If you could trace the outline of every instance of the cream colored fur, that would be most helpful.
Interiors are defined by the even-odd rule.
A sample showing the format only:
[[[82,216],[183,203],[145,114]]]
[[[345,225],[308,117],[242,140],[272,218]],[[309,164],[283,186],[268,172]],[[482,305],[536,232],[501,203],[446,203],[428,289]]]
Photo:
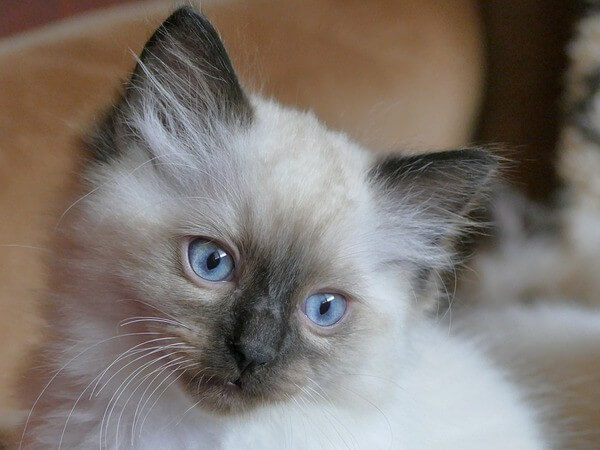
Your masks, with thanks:
[[[138,126],[166,165],[154,167],[144,153],[131,147],[123,159],[87,173],[95,188],[61,219],[65,231],[56,289],[50,301],[55,311],[51,323],[57,340],[43,352],[53,369],[43,372],[40,379],[56,373],[37,400],[25,432],[26,448],[88,448],[101,444],[111,449],[131,445],[143,449],[336,448],[398,448],[415,449],[546,448],[535,408],[501,370],[491,364],[474,343],[448,334],[447,328],[420,315],[406,272],[385,263],[387,258],[428,258],[428,253],[412,249],[419,236],[379,234],[384,219],[375,208],[374,192],[366,179],[375,157],[341,134],[327,131],[313,116],[288,110],[253,96],[254,122],[247,131],[232,132],[214,129],[223,148],[211,154],[190,135],[180,142],[152,122],[152,114],[138,117]],[[347,337],[354,348],[337,361],[334,372],[312,374],[288,401],[264,406],[241,415],[219,416],[195,406],[176,382],[178,365],[172,366],[174,376],[163,383],[146,421],[135,417],[135,404],[140,401],[133,389],[152,366],[132,372],[136,364],[119,373],[111,360],[155,335],[118,336],[120,321],[145,314],[143,308],[127,298],[141,298],[155,309],[172,311],[178,297],[195,294],[194,288],[174,276],[173,249],[168,243],[173,235],[210,233],[227,242],[242,228],[250,231],[260,245],[302,239],[315,255],[327,255],[332,271],[322,274],[324,284],[342,286],[356,299],[354,313],[360,325]],[[108,366],[117,375],[112,385],[101,378],[94,396],[89,398],[97,376]],[[306,331],[308,340],[329,349],[329,340]],[[419,217],[418,209],[406,215],[406,230],[419,231],[410,221]],[[240,205],[250,204],[251,219],[239,222]],[[125,378],[129,373],[139,373],[141,378]]]

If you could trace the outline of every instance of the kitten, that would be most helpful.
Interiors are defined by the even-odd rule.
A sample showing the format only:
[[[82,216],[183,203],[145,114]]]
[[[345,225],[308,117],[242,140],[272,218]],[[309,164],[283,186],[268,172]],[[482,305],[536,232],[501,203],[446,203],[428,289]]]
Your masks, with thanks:
[[[206,18],[189,8],[181,8],[168,18],[147,43],[121,102],[110,113],[89,144],[93,155],[82,177],[83,195],[63,217],[51,293],[47,299],[51,337],[42,354],[49,368],[26,382],[42,384],[23,432],[23,448],[282,449],[394,448],[413,449],[546,449],[535,413],[505,375],[486,359],[472,342],[448,334],[447,329],[424,316],[421,306],[439,272],[452,267],[451,243],[467,222],[465,217],[492,177],[497,161],[482,150],[470,149],[381,160],[341,134],[326,130],[313,115],[291,110],[242,91],[219,37]]]

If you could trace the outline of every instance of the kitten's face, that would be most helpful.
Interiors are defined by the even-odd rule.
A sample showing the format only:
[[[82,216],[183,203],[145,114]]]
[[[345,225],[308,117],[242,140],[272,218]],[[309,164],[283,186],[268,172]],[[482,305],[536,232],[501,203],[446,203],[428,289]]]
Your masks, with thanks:
[[[101,223],[108,235],[101,245],[117,247],[110,252],[127,252],[127,257],[115,256],[119,263],[119,297],[136,299],[155,306],[183,325],[148,323],[153,328],[178,337],[193,348],[173,355],[197,362],[181,377],[187,389],[202,405],[222,411],[235,410],[269,400],[281,400],[310,385],[316,391],[354,371],[379,351],[374,338],[404,314],[408,301],[401,277],[391,282],[398,272],[389,270],[378,237],[375,203],[367,179],[372,157],[341,136],[326,131],[312,116],[288,111],[254,99],[252,124],[231,134],[215,155],[187,159],[185,168],[165,154],[159,165],[146,164],[97,197],[94,211],[102,211]],[[130,173],[149,159],[132,151],[110,167]],[[150,308],[139,316],[165,316]],[[124,237],[116,242],[109,236],[116,232]]]
[[[118,319],[132,315],[159,317],[161,321],[138,321],[136,327],[157,330],[187,345],[168,355],[174,363],[181,361],[182,385],[198,406],[224,413],[240,411],[269,402],[285,401],[300,391],[331,397],[361,382],[360,376],[375,376],[389,368],[390,353],[402,350],[401,334],[426,272],[441,268],[446,263],[440,242],[456,225],[453,220],[465,207],[491,169],[492,160],[481,152],[468,151],[427,158],[405,158],[378,163],[373,156],[340,134],[329,132],[311,115],[294,112],[257,98],[248,98],[241,90],[218,38],[204,18],[186,9],[176,12],[149,42],[128,89],[126,100],[112,113],[94,144],[98,161],[86,173],[96,191],[85,200],[85,229],[94,229],[93,235],[79,233],[100,271],[94,275],[105,278]],[[465,163],[475,166],[465,180]]]

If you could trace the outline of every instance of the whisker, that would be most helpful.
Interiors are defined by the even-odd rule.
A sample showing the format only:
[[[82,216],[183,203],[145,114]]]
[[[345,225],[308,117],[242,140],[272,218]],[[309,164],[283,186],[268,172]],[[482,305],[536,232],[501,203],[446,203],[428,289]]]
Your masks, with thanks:
[[[174,420],[166,424],[163,430],[165,430],[170,427],[176,428],[184,419],[187,414],[193,409],[199,405],[206,396],[202,396],[198,401],[193,404],[188,408],[187,408],[177,421],[178,422],[174,423]]]
[[[116,429],[116,439],[117,443],[119,442],[118,437],[121,420],[126,408],[128,403],[133,397],[137,391],[144,383],[147,379],[155,373],[160,370],[159,374],[160,373],[175,365],[182,364],[178,361],[185,358],[185,356],[181,356],[181,357],[162,365],[148,374],[144,376],[140,382],[133,390],[129,396],[125,401],[118,417]],[[133,433],[131,436],[131,444],[133,447]]]
[[[123,298],[125,299],[116,300],[119,302],[123,302],[130,301],[142,304],[155,310],[159,312],[165,316],[179,323],[178,319],[175,317],[157,307],[153,305],[138,299],[130,298]]]
[[[98,375],[93,380],[97,380],[95,385],[90,395],[90,399],[91,399],[99,384],[101,380],[111,367],[122,359],[147,350],[152,349],[158,348],[158,346],[138,349],[140,347],[147,344],[166,340],[177,339],[174,337],[164,337],[162,338],[154,339],[142,342],[128,349],[123,352]]]
[[[164,394],[177,380],[183,376],[185,372],[182,372],[173,380],[167,385],[159,395],[143,417],[139,430],[139,435],[141,436],[144,426],[152,410],[156,405],[160,399]],[[198,363],[195,363],[183,368],[179,368],[172,371],[173,373],[169,374],[169,376],[173,375],[177,370],[184,370],[188,368],[192,367]],[[167,376],[157,387],[150,395],[149,398],[150,399],[154,393],[168,378]]]
[[[144,342],[133,347],[124,352],[115,359],[100,375],[92,391],[93,396],[94,392],[97,397],[103,388],[103,387],[107,385],[115,375],[119,373],[122,369],[128,367],[132,363],[140,359],[154,353],[148,353],[148,355],[141,355],[143,357],[137,358],[124,366],[120,369],[107,380],[100,389],[96,393],[96,390],[101,381],[104,376],[112,366],[121,360],[127,357],[132,356],[138,353],[142,353],[146,351],[155,351],[159,349],[164,347],[162,346],[156,346],[135,350],[141,346],[153,342],[177,339],[174,337],[166,337],[168,338],[163,338]]]
[[[127,388],[145,369],[170,355],[163,355],[162,357],[154,359],[144,364],[136,369],[122,381],[109,401],[103,415],[100,431],[100,446],[102,449],[102,441],[103,435],[102,431],[104,426],[104,441],[107,445],[108,437],[108,428],[112,414],[119,400]]]
[[[20,439],[18,449],[21,450],[26,431],[33,412],[39,401],[45,392],[63,370],[71,364],[75,360],[90,350],[104,343],[120,338],[132,336],[147,335],[152,335],[163,334],[158,332],[140,332],[138,333],[130,333],[111,337],[100,341],[88,347],[76,355],[64,364],[51,378],[44,387],[34,402],[28,413]]]
[[[143,317],[134,317],[124,320],[119,323],[119,326],[122,327],[137,323],[148,322],[152,322],[163,323],[174,326],[181,327],[191,330],[191,328],[187,327],[183,323],[169,319],[162,318],[156,317]]]
[[[64,438],[68,424],[68,423],[78,404],[87,390],[89,389],[96,379],[98,377],[95,377],[84,389],[78,397],[75,402],[69,413],[64,425],[59,442],[58,448],[61,449]],[[92,398],[93,394],[93,389],[90,395],[90,399]],[[147,349],[137,350],[140,351],[149,350]]]
[[[141,411],[140,405],[141,405],[144,398],[146,394],[156,380],[161,376],[163,372],[173,366],[167,365],[161,366],[162,370],[159,371],[148,384],[144,391],[142,393],[139,400],[134,413],[133,417],[131,435],[131,443],[133,447],[133,442],[135,434],[135,429],[138,419],[138,415]],[[176,359],[182,359],[182,357]]]
[[[368,399],[363,396],[344,386],[340,385],[339,387],[344,390],[354,395],[370,405],[379,412],[379,413],[385,420],[388,428],[390,440],[390,444],[389,448],[391,448],[393,441],[393,429],[389,420],[386,414],[375,404]]]
[[[302,407],[295,397],[295,396],[288,397],[296,404],[299,410],[312,429],[318,430],[320,435],[322,435],[329,443],[332,449],[335,449],[335,444],[327,434],[327,433],[323,432],[319,426],[315,427],[314,423],[306,412]]]
[[[321,392],[314,388],[310,385],[305,386],[328,403],[331,409],[335,410],[335,406],[323,388],[314,380],[310,377],[307,377],[309,381],[315,385]],[[356,438],[351,431],[342,421],[338,419],[325,407],[324,410],[330,417],[338,422],[347,433],[350,437],[353,442],[353,448],[361,448]],[[342,437],[342,439],[347,446],[345,441]]]
[[[170,344],[166,346],[161,346],[153,350],[148,353],[143,354],[128,363],[113,374],[103,385],[96,393],[97,398],[101,392],[110,382],[110,381],[124,369],[134,363],[153,354],[158,353],[162,351],[173,347],[177,347],[184,343],[178,343],[174,344]],[[164,355],[165,357],[170,355]]]
[[[332,420],[333,429],[342,443],[347,447],[345,448],[350,448],[348,444],[339,431],[335,425],[334,421],[337,421],[337,418],[334,417],[327,409],[328,408],[323,408],[322,411],[324,411],[326,415],[330,417]],[[294,383],[295,386],[299,389],[306,394],[307,393],[305,389],[298,385],[299,384]],[[336,446],[332,440],[328,437],[327,438],[330,442],[332,444],[332,448],[336,448]],[[306,404],[304,399],[303,396],[298,397]]]
[[[62,445],[68,424],[71,417],[78,404],[87,390],[89,389],[96,379],[98,377],[95,377],[83,390],[78,397],[74,403],[68,415],[63,428],[59,442],[58,448],[61,449]],[[90,393],[90,399],[92,398],[93,390],[91,395]],[[146,351],[149,349],[143,349],[142,351]]]

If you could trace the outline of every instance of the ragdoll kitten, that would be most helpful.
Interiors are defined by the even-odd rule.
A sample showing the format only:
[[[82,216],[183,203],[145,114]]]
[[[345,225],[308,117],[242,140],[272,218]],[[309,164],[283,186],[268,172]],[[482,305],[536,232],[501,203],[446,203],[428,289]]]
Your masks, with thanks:
[[[448,329],[425,317],[422,306],[439,272],[452,266],[448,246],[466,222],[464,217],[488,182],[496,166],[495,159],[479,149],[379,159],[342,134],[326,130],[314,116],[289,109],[243,91],[215,30],[202,15],[187,7],[171,15],[148,42],[122,99],[101,125],[90,144],[94,154],[82,177],[83,195],[63,217],[51,293],[47,300],[52,338],[42,353],[48,368],[39,375],[41,386],[23,433],[23,448],[253,449],[491,449],[545,449],[535,415],[516,388],[469,342],[448,334]]]

